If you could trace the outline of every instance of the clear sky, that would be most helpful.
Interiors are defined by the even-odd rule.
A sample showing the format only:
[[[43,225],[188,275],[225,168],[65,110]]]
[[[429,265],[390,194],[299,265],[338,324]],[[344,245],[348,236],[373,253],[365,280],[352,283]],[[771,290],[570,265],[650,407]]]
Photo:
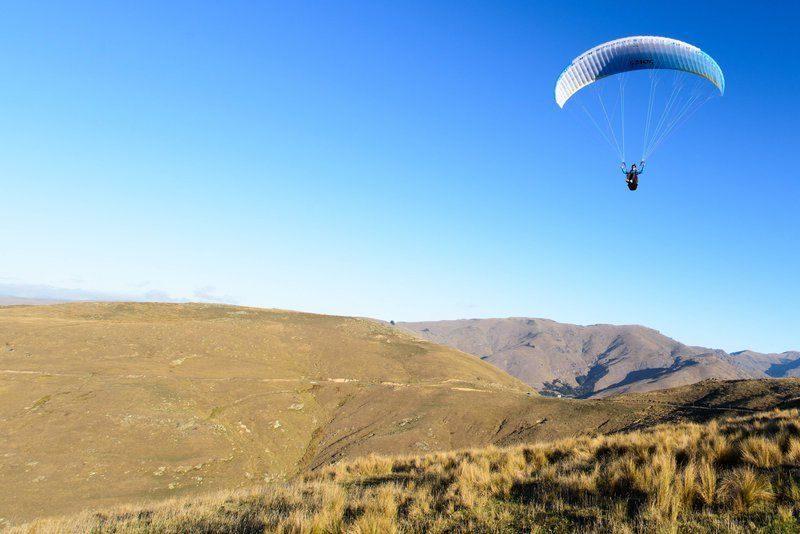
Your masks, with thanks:
[[[215,298],[251,305],[405,320],[516,316],[546,317],[570,323],[642,323],[693,345],[768,351],[800,349],[800,183],[795,159],[800,145],[798,4],[794,3],[688,2],[295,2],[74,2],[5,4],[0,22],[0,192],[0,283],[40,284],[126,295],[162,292],[176,298]],[[668,35],[698,45],[716,58],[727,75],[727,95],[710,103],[654,156],[636,194],[626,190],[613,156],[598,139],[584,134],[553,101],[554,79],[574,56],[599,42],[631,34]]]

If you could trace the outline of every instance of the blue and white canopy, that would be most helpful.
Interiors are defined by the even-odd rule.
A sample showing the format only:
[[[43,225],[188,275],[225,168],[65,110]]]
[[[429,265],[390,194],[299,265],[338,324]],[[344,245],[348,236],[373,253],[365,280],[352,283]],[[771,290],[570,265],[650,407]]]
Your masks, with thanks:
[[[602,78],[629,71],[647,69],[663,69],[683,71],[706,78],[719,89],[720,94],[724,93],[725,85],[724,76],[721,69],[714,59],[697,47],[675,39],[655,36],[632,36],[607,42],[591,49],[577,57],[559,76],[555,89],[555,100],[561,108],[576,92]]]

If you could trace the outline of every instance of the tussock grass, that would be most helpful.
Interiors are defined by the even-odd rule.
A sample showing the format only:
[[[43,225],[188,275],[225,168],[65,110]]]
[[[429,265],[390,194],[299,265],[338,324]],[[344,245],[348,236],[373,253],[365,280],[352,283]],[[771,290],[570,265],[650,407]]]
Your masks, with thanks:
[[[769,468],[776,467],[782,463],[784,455],[779,445],[771,438],[757,436],[753,436],[742,441],[740,447],[742,454],[742,459],[756,467]]]
[[[767,476],[755,472],[752,468],[747,467],[735,471],[727,477],[721,488],[723,494],[726,494],[734,511],[739,512],[747,512],[757,507],[773,501],[775,496],[771,482]]]
[[[579,437],[543,444],[455,451],[419,456],[384,457],[368,456],[349,463],[329,466],[292,483],[195,498],[38,521],[11,530],[17,532],[193,532],[372,533],[415,532],[719,532],[792,532],[800,530],[800,417],[796,410],[770,412],[700,424],[664,425],[647,430],[621,434]]]

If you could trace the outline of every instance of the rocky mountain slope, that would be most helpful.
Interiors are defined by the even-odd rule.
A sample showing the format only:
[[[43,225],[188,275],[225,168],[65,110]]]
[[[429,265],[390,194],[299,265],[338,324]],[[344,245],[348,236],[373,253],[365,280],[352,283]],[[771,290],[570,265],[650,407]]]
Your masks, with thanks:
[[[581,397],[602,397],[619,393],[656,390],[694,383],[707,378],[732,379],[793,376],[800,373],[800,353],[766,354],[747,352],[731,354],[719,350],[688,346],[663,335],[655,330],[635,325],[599,325],[583,326],[559,323],[544,319],[508,318],[406,323],[398,325],[437,343],[445,344],[475,355],[520,379],[545,394]]]
[[[788,351],[781,353],[760,353],[748,350],[731,353],[736,364],[749,372],[754,376],[766,376],[775,378],[788,377],[796,377],[800,376],[800,352],[796,351]]]

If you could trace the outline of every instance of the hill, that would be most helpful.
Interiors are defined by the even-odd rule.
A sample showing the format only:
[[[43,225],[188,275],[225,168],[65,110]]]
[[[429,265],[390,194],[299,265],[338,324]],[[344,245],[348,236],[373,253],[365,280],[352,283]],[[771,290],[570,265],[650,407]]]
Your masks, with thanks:
[[[415,456],[378,457],[374,456],[320,470],[290,485],[276,485],[142,507],[129,507],[34,523],[20,527],[16,532],[66,531],[273,532],[674,532],[796,532],[800,527],[800,486],[795,475],[800,468],[800,419],[797,410],[752,414],[701,425],[690,423],[663,425],[646,430],[607,436],[586,437],[499,449],[493,447]]]
[[[705,382],[678,397],[624,396],[606,400],[576,400],[539,397],[526,385],[477,358],[372,320],[230,306],[191,304],[72,303],[47,306],[0,307],[0,431],[3,447],[0,457],[0,525],[85,509],[246,488],[267,481],[288,480],[369,454],[417,454],[461,448],[539,442],[568,437],[620,432],[663,422],[703,419],[729,398],[728,407],[773,407],[796,397],[800,380],[764,381],[776,390],[767,395],[761,382]]]
[[[4,448],[0,460],[0,518],[12,522],[94,507],[243,487],[267,480],[285,480],[311,469],[369,453],[404,454],[545,439],[626,428],[642,417],[643,405],[624,406],[540,398],[529,387],[496,368],[462,352],[426,341],[384,324],[364,319],[217,305],[124,303],[74,303],[0,308],[0,433]]]
[[[729,381],[707,380],[686,386],[643,393],[633,393],[610,397],[603,399],[605,403],[631,407],[636,406],[643,410],[641,418],[629,426],[624,430],[642,429],[665,423],[704,422],[723,416],[736,414],[745,415],[768,410],[800,408],[800,379],[790,378],[788,379],[754,379]]]
[[[265,479],[289,477],[308,467],[371,450],[388,452],[435,450],[488,442],[508,411],[515,411],[535,393],[512,377],[466,354],[426,342],[369,320],[223,306],[198,305],[81,303],[34,307],[19,306],[0,308],[0,433],[4,442],[0,466],[0,517],[15,519],[140,498],[159,498],[196,491],[236,487]]]
[[[785,377],[796,377],[800,376],[800,352],[796,351],[788,351],[781,353],[760,353],[748,350],[731,353],[739,366],[749,371],[756,376],[760,374],[774,378]]]
[[[582,398],[607,396],[620,393],[649,391],[685,385],[711,378],[726,380],[736,379],[793,376],[800,373],[800,353],[766,354],[747,352],[729,354],[725,351],[685,345],[652,329],[635,325],[598,325],[584,326],[560,323],[544,319],[508,318],[504,319],[479,319],[410,323],[399,323],[405,328],[435,342],[445,344],[475,355],[525,382],[544,394],[572,396]]]

